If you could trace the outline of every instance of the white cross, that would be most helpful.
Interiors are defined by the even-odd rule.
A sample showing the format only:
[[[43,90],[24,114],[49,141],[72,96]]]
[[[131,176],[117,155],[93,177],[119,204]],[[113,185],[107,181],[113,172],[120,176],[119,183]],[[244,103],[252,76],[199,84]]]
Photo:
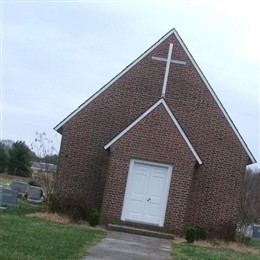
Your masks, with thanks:
[[[161,97],[164,98],[165,96],[167,84],[169,71],[170,67],[170,63],[180,64],[182,65],[186,65],[186,62],[176,60],[172,60],[171,58],[172,54],[173,44],[171,43],[169,47],[169,50],[167,59],[163,58],[157,57],[152,56],[152,59],[159,61],[166,61],[166,67],[164,79],[162,91],[162,93]]]

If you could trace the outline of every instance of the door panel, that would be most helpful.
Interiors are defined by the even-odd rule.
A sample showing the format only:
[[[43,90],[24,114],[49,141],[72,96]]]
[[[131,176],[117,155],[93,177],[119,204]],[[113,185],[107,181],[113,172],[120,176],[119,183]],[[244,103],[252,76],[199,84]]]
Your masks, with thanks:
[[[162,207],[164,198],[165,190],[166,179],[168,170],[168,168],[164,167],[153,166],[151,170],[151,171],[148,188],[147,193],[147,199],[145,207],[144,216],[144,221],[149,223],[158,224],[160,221]]]
[[[144,208],[146,197],[146,190],[148,185],[148,181],[150,168],[148,165],[136,164],[134,166],[133,172],[132,185],[131,183],[129,206],[128,217],[133,220],[140,221],[142,221],[144,212]]]
[[[149,163],[141,162],[133,160],[130,165],[129,173],[122,217],[123,220],[127,220],[146,223],[158,225],[162,225],[164,219],[168,195],[169,185],[171,174],[172,166],[167,166]]]

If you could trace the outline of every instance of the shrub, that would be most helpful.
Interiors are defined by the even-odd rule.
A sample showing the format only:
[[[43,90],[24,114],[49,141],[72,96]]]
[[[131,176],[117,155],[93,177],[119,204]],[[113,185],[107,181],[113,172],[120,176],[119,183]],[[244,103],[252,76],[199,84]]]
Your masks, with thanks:
[[[7,170],[8,174],[17,176],[26,177],[31,177],[31,175],[32,175],[30,170],[28,169],[25,170],[16,168],[12,168],[8,167]]]
[[[242,244],[249,245],[251,240],[250,237],[245,236],[243,233],[239,232],[236,233],[235,241]]]
[[[209,230],[208,235],[210,239],[220,239],[226,241],[235,241],[236,234],[236,230],[237,228],[236,224],[233,223],[229,221],[228,222],[224,222],[221,224],[220,224],[218,228],[213,228]]]
[[[186,240],[190,243],[192,243],[196,240],[205,240],[207,237],[207,231],[203,228],[201,226],[195,225],[197,226],[192,226],[187,228],[185,232],[185,236]]]
[[[94,227],[95,226],[98,224],[99,224],[99,220],[100,216],[99,212],[96,210],[90,210],[92,211],[88,214],[87,218],[87,222],[88,222],[90,226]]]
[[[197,226],[193,227],[196,229],[196,240],[206,240],[207,236],[207,232],[203,227],[195,225]]]
[[[32,153],[28,146],[24,142],[20,141],[16,141],[18,142],[13,143],[11,148],[8,151],[8,171],[11,175],[15,175],[25,177],[30,177],[31,175],[31,169],[30,171],[32,157]]]
[[[4,173],[7,166],[8,158],[7,153],[5,147],[5,145],[0,142],[0,173]]]
[[[70,196],[64,197],[58,195],[52,194],[52,195],[49,199],[49,206],[52,212],[54,212],[66,215],[73,221],[76,222],[80,220],[86,220],[88,215],[91,211],[91,207],[90,205],[86,203],[86,200],[84,196],[76,194]]]
[[[185,232],[185,239],[186,239],[188,243],[193,243],[195,240],[197,235],[196,234],[196,228],[192,227],[188,227]]]
[[[6,171],[6,167],[5,167],[1,165],[0,166],[0,173],[4,173]]]

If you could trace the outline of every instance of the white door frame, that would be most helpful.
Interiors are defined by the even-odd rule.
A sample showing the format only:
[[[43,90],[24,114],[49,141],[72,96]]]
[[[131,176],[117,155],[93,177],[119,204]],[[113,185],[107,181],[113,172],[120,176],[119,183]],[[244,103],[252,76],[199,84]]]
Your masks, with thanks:
[[[165,191],[163,198],[162,208],[160,216],[159,226],[163,228],[164,223],[166,210],[167,206],[168,197],[170,186],[173,168],[173,166],[168,164],[159,163],[148,161],[134,159],[130,159],[130,163],[128,175],[127,182],[124,199],[123,207],[121,216],[121,220],[123,221],[132,220],[127,219],[127,212],[130,196],[130,192],[131,188],[132,180],[134,176],[133,171],[135,162],[136,163],[141,163],[149,165],[156,166],[167,167],[168,169],[166,180],[167,181]],[[142,223],[149,224],[149,223],[142,222]]]

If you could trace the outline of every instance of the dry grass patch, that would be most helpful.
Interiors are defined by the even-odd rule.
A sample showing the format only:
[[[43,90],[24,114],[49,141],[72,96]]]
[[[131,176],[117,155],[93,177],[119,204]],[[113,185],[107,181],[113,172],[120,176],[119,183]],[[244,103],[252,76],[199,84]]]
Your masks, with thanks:
[[[70,219],[66,216],[63,216],[56,213],[39,212],[35,212],[37,213],[32,213],[25,216],[32,217],[36,217],[45,220],[57,223],[63,224],[67,224],[71,223]]]
[[[30,177],[24,177],[20,176],[12,175],[5,173],[1,173],[0,176],[0,184],[10,184],[14,181],[20,181],[28,183],[30,181],[34,179]]]
[[[106,231],[106,229],[105,228],[101,226],[91,227],[87,222],[82,220],[77,222],[73,222],[68,216],[57,214],[59,213],[57,213],[38,212],[34,213],[28,214],[25,216],[32,217],[36,217],[45,220],[50,221],[55,223],[64,224],[69,224],[75,226],[79,226],[83,228],[87,228],[92,229]]]
[[[259,254],[260,252],[260,251],[250,246],[247,246],[243,244],[232,242],[228,243],[227,243],[223,245],[225,248],[236,251],[237,252],[246,253]]]
[[[250,253],[256,255],[260,254],[260,250],[257,250],[257,249],[250,246],[247,246],[243,244],[234,242],[227,242],[219,240],[210,241],[206,241],[200,240],[198,241],[194,241],[193,245],[206,248],[222,249],[226,249],[241,253]],[[185,239],[181,237],[175,236],[174,237],[173,243],[176,244],[180,244],[187,243]]]

